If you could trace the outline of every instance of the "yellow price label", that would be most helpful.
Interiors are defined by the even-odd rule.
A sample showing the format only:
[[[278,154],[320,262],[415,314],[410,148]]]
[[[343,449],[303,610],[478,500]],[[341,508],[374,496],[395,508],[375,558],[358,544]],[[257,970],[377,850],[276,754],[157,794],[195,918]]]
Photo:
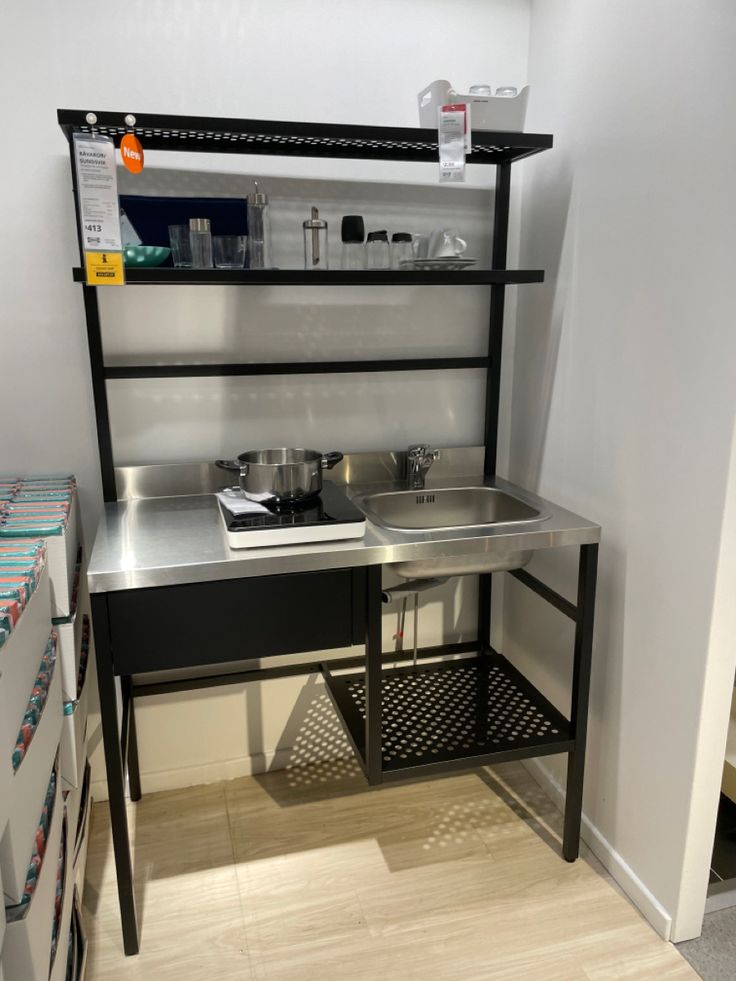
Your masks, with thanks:
[[[88,285],[125,285],[125,278],[122,252],[86,252],[85,256],[86,264],[86,276]]]

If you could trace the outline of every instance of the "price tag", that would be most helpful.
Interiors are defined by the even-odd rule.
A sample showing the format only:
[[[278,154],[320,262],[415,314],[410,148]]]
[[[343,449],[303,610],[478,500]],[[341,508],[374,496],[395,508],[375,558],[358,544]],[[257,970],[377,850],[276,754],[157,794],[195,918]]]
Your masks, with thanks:
[[[470,136],[469,107],[465,104],[440,105],[439,110],[438,132],[440,173],[440,182],[465,182],[465,155],[469,145]]]
[[[124,283],[124,278],[117,184],[115,150],[112,139],[103,135],[74,134],[74,151],[77,181],[78,206],[82,241],[88,274],[88,282],[93,282],[89,277],[90,268],[114,267],[120,270],[113,278],[106,274],[94,280],[99,285]],[[104,263],[100,256],[106,256]]]
[[[125,281],[123,259],[122,252],[85,252],[86,277],[88,285],[124,285]]]

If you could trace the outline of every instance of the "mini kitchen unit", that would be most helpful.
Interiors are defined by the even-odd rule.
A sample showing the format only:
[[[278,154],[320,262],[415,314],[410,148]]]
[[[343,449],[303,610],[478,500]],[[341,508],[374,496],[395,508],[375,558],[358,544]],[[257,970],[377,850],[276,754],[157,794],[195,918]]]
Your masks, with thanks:
[[[590,675],[599,526],[496,477],[496,463],[505,287],[543,281],[543,272],[506,269],[511,167],[514,161],[552,147],[551,136],[521,133],[475,132],[468,162],[496,166],[492,268],[457,271],[360,271],[127,269],[128,285],[226,284],[423,286],[489,285],[491,293],[488,351],[485,357],[351,361],[105,366],[96,288],[86,284],[82,265],[73,272],[83,291],[106,510],[88,568],[113,837],[125,953],[136,954],[139,944],[125,798],[126,771],[133,800],[141,798],[134,700],[153,694],[320,671],[370,785],[554,753],[568,753],[563,855],[570,862],[578,857]],[[479,367],[486,371],[485,446],[444,450],[426,488],[496,488],[532,509],[537,518],[479,526],[401,530],[370,521],[364,539],[243,550],[229,549],[213,491],[224,484],[222,475],[209,464],[115,469],[105,386],[110,379],[442,370]],[[492,572],[481,571],[477,641],[422,649],[417,667],[385,668],[381,637],[382,567],[469,557],[480,569],[493,567],[493,557],[565,546],[579,547],[577,598],[573,603],[519,566],[506,565],[508,572],[575,623],[570,709],[566,718],[490,644]],[[135,114],[135,130],[146,149],[426,162],[437,161],[437,133],[430,130]],[[330,477],[353,499],[406,489],[403,453],[348,454]],[[327,650],[364,644],[361,655],[327,663],[317,657],[271,668],[206,675],[208,665]],[[130,128],[123,113],[98,113],[92,127],[85,111],[60,110],[57,118],[71,146],[73,132],[98,132],[120,140]],[[202,667],[204,676],[146,684],[145,673]],[[122,679],[123,712],[118,718],[115,677]],[[196,608],[209,609],[210,620],[186,615]]]

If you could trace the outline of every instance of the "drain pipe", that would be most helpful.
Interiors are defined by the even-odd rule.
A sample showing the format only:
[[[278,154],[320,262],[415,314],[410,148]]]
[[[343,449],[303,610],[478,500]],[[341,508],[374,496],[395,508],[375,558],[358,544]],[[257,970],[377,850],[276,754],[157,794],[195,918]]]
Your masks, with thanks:
[[[413,623],[414,628],[413,633],[414,646],[413,651],[413,667],[416,668],[418,656],[418,625],[419,593],[442,585],[446,582],[448,577],[408,580],[382,591],[382,602],[388,604],[399,598],[402,602],[396,638],[395,651],[399,655],[403,650],[403,643],[406,609],[409,596],[414,596]]]

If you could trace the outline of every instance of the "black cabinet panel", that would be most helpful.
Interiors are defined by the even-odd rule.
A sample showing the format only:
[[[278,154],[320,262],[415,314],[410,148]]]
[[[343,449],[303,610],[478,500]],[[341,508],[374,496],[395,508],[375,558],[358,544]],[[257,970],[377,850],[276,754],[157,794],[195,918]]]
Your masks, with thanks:
[[[189,584],[128,591],[107,594],[115,673],[122,675],[349,646],[363,641],[365,626],[365,569],[355,569]]]

